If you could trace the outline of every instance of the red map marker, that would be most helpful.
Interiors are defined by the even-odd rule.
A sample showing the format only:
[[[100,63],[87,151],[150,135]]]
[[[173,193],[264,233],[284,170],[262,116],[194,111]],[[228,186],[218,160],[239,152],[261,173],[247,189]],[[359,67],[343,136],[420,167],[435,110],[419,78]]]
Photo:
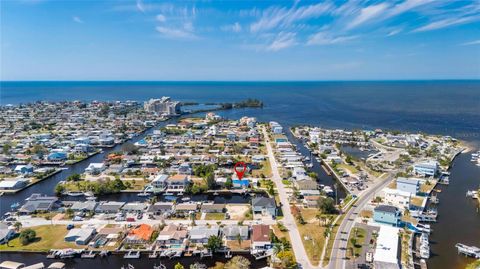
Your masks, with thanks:
[[[245,163],[243,162],[237,162],[234,167],[234,170],[237,175],[238,179],[241,180],[243,176],[247,169],[247,167]],[[242,170],[238,170],[239,167],[242,167]]]

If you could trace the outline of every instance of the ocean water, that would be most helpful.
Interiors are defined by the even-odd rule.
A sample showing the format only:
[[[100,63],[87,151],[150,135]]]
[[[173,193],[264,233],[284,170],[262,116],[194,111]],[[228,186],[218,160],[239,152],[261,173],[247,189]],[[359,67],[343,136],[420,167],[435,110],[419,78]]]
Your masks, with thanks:
[[[474,81],[392,81],[370,82],[0,82],[0,105],[26,103],[41,100],[136,100],[141,101],[166,95],[181,101],[212,102],[233,102],[249,98],[259,98],[266,104],[262,110],[252,109],[230,111],[226,115],[234,117],[245,114],[257,116],[261,120],[276,120],[288,125],[305,123],[340,128],[382,128],[429,132],[454,135],[473,140],[480,139],[480,80]]]
[[[249,98],[256,98],[264,101],[265,107],[261,109],[242,109],[217,112],[229,118],[238,118],[245,115],[257,117],[261,121],[275,120],[286,126],[301,124],[308,124],[331,128],[362,129],[386,129],[449,135],[469,142],[478,149],[480,142],[480,80],[472,81],[400,81],[364,82],[0,82],[0,105],[27,103],[42,100],[58,101],[65,100],[133,100],[142,101],[163,96],[170,96],[176,100],[208,103],[213,102],[234,102]],[[471,260],[457,254],[454,246],[457,242],[480,246],[480,213],[476,213],[476,204],[465,198],[466,190],[478,187],[480,183],[480,168],[470,163],[470,154],[461,154],[455,161],[452,171],[450,186],[441,186],[439,213],[439,222],[433,225],[432,242],[431,246],[432,256],[428,261],[429,268],[462,268]],[[53,178],[50,183],[45,182],[45,186],[54,185]],[[25,194],[35,191],[34,187],[27,190]],[[0,204],[2,208],[10,205]]]

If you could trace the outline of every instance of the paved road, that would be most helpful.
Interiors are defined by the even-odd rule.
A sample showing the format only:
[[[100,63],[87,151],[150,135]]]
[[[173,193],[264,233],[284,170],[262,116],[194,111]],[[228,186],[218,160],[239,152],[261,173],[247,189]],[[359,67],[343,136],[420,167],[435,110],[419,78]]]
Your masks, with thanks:
[[[345,269],[345,261],[348,240],[350,232],[353,227],[355,223],[355,219],[358,215],[363,209],[366,204],[370,201],[377,192],[385,187],[395,178],[393,173],[390,173],[384,181],[381,181],[376,184],[368,189],[362,194],[359,197],[353,208],[347,212],[340,226],[336,235],[334,243],[330,261],[327,268],[334,269]]]
[[[265,139],[267,150],[272,172],[272,180],[276,185],[277,189],[282,205],[282,210],[284,217],[282,221],[289,231],[290,240],[296,259],[297,263],[301,265],[303,269],[315,268],[310,262],[307,255],[304,247],[294,218],[292,214],[291,214],[288,196],[286,189],[282,183],[282,179],[278,171],[278,166],[274,156],[272,147],[271,147],[269,138],[264,127],[263,132]]]

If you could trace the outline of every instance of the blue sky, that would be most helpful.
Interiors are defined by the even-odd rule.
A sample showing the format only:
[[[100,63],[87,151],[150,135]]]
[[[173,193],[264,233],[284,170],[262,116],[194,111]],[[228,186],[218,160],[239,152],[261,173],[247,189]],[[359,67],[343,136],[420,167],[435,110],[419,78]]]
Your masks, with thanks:
[[[142,0],[117,1],[1,0],[1,80],[349,80],[404,79],[480,79],[480,1],[421,0],[361,1],[155,1]]]

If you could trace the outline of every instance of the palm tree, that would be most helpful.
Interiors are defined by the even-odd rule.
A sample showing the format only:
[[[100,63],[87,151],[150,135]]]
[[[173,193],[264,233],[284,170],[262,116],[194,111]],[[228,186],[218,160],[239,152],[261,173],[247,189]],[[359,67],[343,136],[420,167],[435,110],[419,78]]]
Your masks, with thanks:
[[[20,231],[21,227],[22,227],[22,223],[20,222],[15,222],[13,226],[14,226],[14,227],[17,232]]]
[[[242,240],[242,238],[240,234],[239,232],[236,236],[237,241],[240,249],[241,246]]]

